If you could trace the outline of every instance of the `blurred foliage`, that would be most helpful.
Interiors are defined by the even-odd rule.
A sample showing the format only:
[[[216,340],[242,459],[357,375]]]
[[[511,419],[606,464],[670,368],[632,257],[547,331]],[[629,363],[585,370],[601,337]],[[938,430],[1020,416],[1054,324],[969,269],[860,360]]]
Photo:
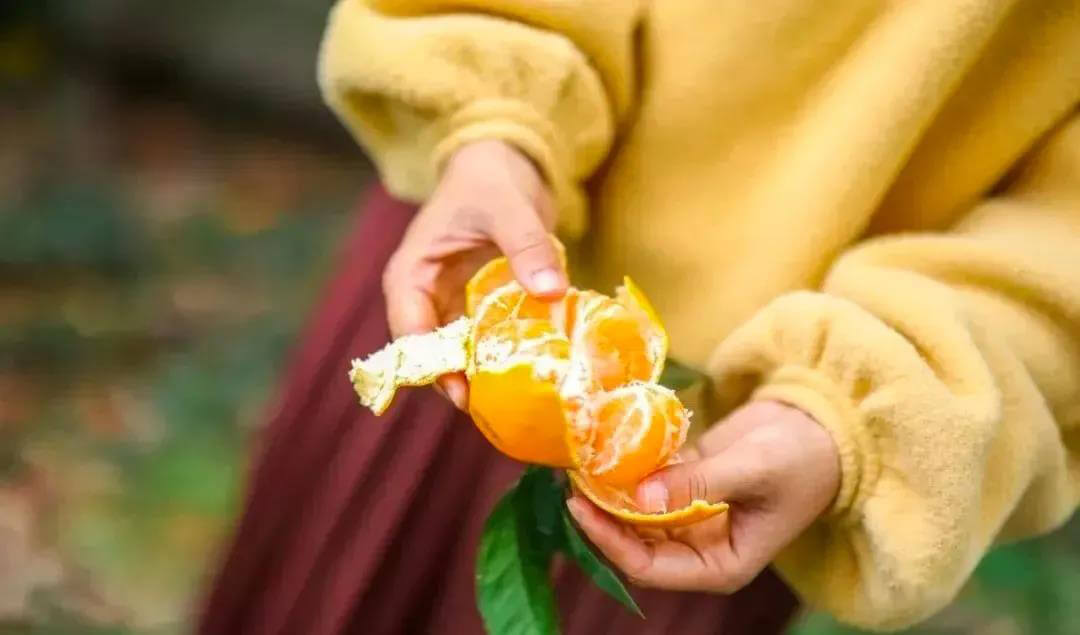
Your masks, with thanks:
[[[313,75],[315,52],[329,0],[41,0],[0,4],[0,260],[0,634],[161,634],[182,632],[235,514],[246,468],[247,449],[294,334],[320,287],[355,196],[370,173],[348,137],[319,103]],[[911,634],[1080,634],[1080,525],[1075,523],[1050,537],[996,550],[986,558],[956,603]],[[792,629],[801,635],[856,633],[814,613]]]
[[[37,192],[38,196],[25,202],[20,209],[0,211],[0,265],[7,269],[36,266],[49,269],[66,267],[91,269],[106,274],[137,271],[147,246],[139,232],[139,227],[127,221],[129,214],[102,192],[86,188],[66,188],[62,185]]]
[[[235,511],[250,430],[257,423],[265,396],[328,261],[329,248],[343,221],[348,199],[327,197],[323,211],[285,211],[274,222],[251,233],[236,233],[212,205],[150,231],[145,214],[100,192],[31,197],[32,206],[5,211],[0,223],[8,249],[0,260],[3,303],[19,310],[6,311],[0,327],[3,467],[0,525],[22,529],[22,536],[0,548],[27,552],[0,559],[43,571],[40,575],[25,570],[2,572],[27,582],[6,598],[7,584],[0,584],[0,616],[17,632],[119,632],[99,627],[125,625],[139,631],[181,623]]]
[[[252,434],[259,425],[268,395],[307,308],[318,292],[355,198],[370,172],[356,149],[326,141],[311,72],[323,9],[309,3],[7,3],[0,14],[0,633],[106,634],[184,632],[236,512]],[[261,58],[267,76],[290,82],[287,70],[253,48],[232,59],[238,49],[207,46],[233,28],[243,37],[242,21],[283,26],[275,54],[303,56],[294,62],[294,89],[270,97],[243,83],[214,88],[222,62],[198,63],[199,49],[220,51],[219,60]],[[182,11],[206,13],[202,40],[175,28]],[[155,28],[172,29],[174,39],[145,38]],[[255,103],[259,114],[247,120],[236,114]],[[127,57],[116,58],[116,44],[133,44]],[[161,77],[127,71],[145,64]],[[310,108],[312,125],[296,109]],[[302,24],[293,20],[298,11],[310,17]]]

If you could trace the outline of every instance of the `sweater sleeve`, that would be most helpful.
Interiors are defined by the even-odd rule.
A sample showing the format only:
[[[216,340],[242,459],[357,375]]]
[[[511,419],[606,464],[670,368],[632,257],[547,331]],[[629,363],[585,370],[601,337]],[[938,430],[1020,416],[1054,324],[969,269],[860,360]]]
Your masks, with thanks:
[[[897,629],[927,617],[951,601],[991,545],[1047,532],[1065,522],[1080,502],[1080,116],[1073,116],[1032,153],[998,192],[981,202],[946,232],[877,237],[838,258],[819,291],[797,292],[775,300],[723,342],[710,362],[725,408],[744,398],[778,399],[807,411],[833,435],[841,454],[842,484],[832,509],[779,556],[775,567],[809,604],[863,628]]]
[[[501,139],[518,147],[538,164],[552,188],[559,208],[560,228],[573,237],[585,230],[586,218],[582,184],[608,155],[618,125],[631,109],[635,91],[634,38],[641,11],[638,2],[491,0],[339,0],[331,12],[320,53],[318,78],[325,101],[372,158],[390,192],[406,200],[421,201],[433,191],[442,162],[462,144],[481,139]]]

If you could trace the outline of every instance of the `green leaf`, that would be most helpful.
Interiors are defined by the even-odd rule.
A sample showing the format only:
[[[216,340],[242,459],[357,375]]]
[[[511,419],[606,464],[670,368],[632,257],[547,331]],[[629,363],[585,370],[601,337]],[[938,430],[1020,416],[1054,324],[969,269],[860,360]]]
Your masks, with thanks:
[[[579,534],[564,506],[562,514],[566,551],[590,578],[594,584],[632,612],[643,618],[643,614],[639,607],[614,572],[601,561],[591,550]]]
[[[988,554],[981,562],[974,575],[991,590],[1000,590],[1018,593],[1038,585],[1038,575],[1042,566],[1040,555],[1020,544],[1002,547]]]
[[[706,376],[670,358],[667,358],[664,369],[659,380],[659,384],[676,391],[682,390],[706,379]]]
[[[523,479],[500,500],[487,520],[481,540],[476,568],[478,608],[483,618],[487,631],[493,635],[556,635],[558,631],[555,601],[548,574],[552,553],[552,544],[543,538],[535,523],[535,516],[531,513],[532,501],[525,495],[535,483],[530,479],[539,479],[528,471]]]
[[[575,561],[597,586],[634,613],[643,617],[642,612],[616,575],[591,551],[571,521],[565,506],[564,486],[551,468],[529,466],[515,485],[497,504],[488,519],[482,536],[477,564],[477,603],[487,629],[492,635],[558,634],[556,606],[548,572],[552,556],[557,551],[564,551]]]
[[[528,466],[516,486],[519,524],[521,530],[535,533],[537,545],[551,553],[563,547],[563,533],[561,517],[561,510],[564,506],[565,498],[563,485],[556,480],[555,473],[553,469],[537,466]]]

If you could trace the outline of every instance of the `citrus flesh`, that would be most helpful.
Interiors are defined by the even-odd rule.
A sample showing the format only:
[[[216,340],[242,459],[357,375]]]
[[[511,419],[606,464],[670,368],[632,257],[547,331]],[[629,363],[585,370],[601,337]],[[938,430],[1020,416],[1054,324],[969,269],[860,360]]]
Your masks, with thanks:
[[[562,299],[548,302],[528,295],[514,279],[507,260],[500,257],[483,266],[466,286],[466,315],[431,333],[401,337],[364,360],[354,360],[350,378],[362,404],[380,415],[389,406],[397,387],[430,384],[443,374],[464,370],[469,382],[469,412],[479,431],[501,452],[519,461],[566,469],[575,488],[603,510],[628,523],[644,527],[671,528],[694,523],[727,510],[727,504],[695,500],[684,508],[648,513],[638,507],[633,492],[647,475],[677,461],[677,452],[686,439],[690,416],[673,391],[657,384],[667,354],[667,336],[654,310],[640,289],[627,277],[614,297],[572,287]]]

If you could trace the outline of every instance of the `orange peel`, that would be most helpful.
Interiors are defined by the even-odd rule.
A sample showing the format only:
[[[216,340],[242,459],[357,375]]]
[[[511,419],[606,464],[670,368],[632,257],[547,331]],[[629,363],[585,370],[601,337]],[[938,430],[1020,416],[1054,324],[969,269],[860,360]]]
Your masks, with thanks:
[[[707,519],[726,511],[729,506],[725,503],[712,503],[699,499],[692,500],[689,505],[669,511],[661,512],[648,512],[641,510],[633,499],[624,492],[596,482],[583,472],[568,469],[567,473],[574,487],[599,508],[623,521],[636,526],[661,529],[674,529],[687,526]]]
[[[404,336],[363,360],[354,360],[349,376],[361,403],[379,415],[386,410],[399,387],[431,384],[442,374],[463,371],[470,382],[469,412],[476,426],[497,450],[519,461],[565,469],[574,487],[600,508],[627,523],[641,527],[677,528],[726,512],[727,504],[696,500],[682,508],[655,513],[642,511],[634,499],[635,486],[651,473],[677,461],[677,451],[685,441],[690,415],[674,392],[656,383],[666,360],[668,338],[657,313],[639,287],[628,276],[613,297],[572,287],[560,300],[546,301],[528,295],[516,281],[505,258],[497,258],[484,265],[465,286],[466,315],[431,333]]]

